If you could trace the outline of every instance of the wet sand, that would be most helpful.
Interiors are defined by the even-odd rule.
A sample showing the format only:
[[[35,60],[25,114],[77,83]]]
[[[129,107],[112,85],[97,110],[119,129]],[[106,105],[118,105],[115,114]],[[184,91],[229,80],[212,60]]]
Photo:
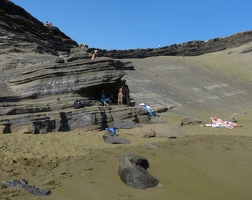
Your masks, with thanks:
[[[128,134],[130,130],[118,130],[118,135],[132,140],[130,145],[113,145],[104,143],[102,136],[105,131],[95,132],[86,132],[79,130],[62,133],[52,133],[37,135],[20,135],[16,134],[0,135],[0,161],[1,167],[0,182],[15,179],[26,179],[30,184],[43,189],[51,189],[52,195],[48,197],[37,197],[19,188],[7,188],[1,187],[0,194],[0,199],[24,199],[28,200],[35,199],[61,200],[98,199],[170,199],[174,200],[181,199],[223,199],[251,199],[252,193],[250,187],[252,183],[252,153],[251,149],[252,143],[251,123],[252,117],[249,113],[238,113],[236,118],[243,127],[232,129],[234,130],[201,127],[197,125],[186,126],[182,127],[184,137],[176,139],[154,138],[140,138],[136,135]],[[120,157],[128,151],[147,158],[150,164],[149,173],[160,181],[157,187],[143,190],[131,188],[122,182],[117,174]],[[178,123],[183,117],[174,112],[168,112],[161,115],[161,119],[168,122]],[[144,143],[158,143],[161,148],[152,148]],[[169,123],[163,123],[163,128],[168,129]],[[141,129],[148,129],[148,124]]]

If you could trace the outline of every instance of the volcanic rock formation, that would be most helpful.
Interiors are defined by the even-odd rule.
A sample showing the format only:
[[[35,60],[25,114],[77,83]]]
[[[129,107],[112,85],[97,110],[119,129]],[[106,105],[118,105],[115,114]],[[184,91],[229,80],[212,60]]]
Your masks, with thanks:
[[[115,119],[128,119],[138,122],[142,119],[137,116],[137,109],[121,108],[119,115],[115,109],[101,107],[98,98],[101,88],[105,88],[107,94],[116,93],[119,85],[125,83],[121,79],[125,73],[124,70],[133,69],[130,63],[126,64],[112,58],[104,57],[95,60],[91,60],[91,54],[92,50],[87,47],[79,48],[77,43],[60,31],[59,28],[52,26],[46,26],[28,13],[23,9],[10,1],[2,1],[0,8],[0,61],[1,65],[0,84],[0,116],[1,132],[44,133],[51,131],[68,131],[75,128],[85,127],[88,129],[104,128]],[[76,110],[73,105],[75,99],[80,99],[83,103],[85,108]],[[148,121],[149,117],[147,115],[142,118]]]
[[[149,174],[147,170],[149,167],[149,163],[147,159],[143,157],[134,154],[128,153],[126,154],[125,154],[121,157],[119,165],[118,172],[117,172],[120,177],[121,180],[127,185],[136,188],[140,189],[144,189],[154,187],[158,185],[159,181],[151,175]]]

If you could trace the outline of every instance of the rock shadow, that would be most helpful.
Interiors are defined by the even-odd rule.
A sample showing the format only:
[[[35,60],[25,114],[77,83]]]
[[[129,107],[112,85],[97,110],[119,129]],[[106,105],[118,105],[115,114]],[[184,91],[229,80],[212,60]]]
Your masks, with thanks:
[[[61,119],[59,129],[58,131],[65,132],[67,132],[71,130],[69,126],[67,117],[66,116],[65,112],[60,112],[60,117]]]

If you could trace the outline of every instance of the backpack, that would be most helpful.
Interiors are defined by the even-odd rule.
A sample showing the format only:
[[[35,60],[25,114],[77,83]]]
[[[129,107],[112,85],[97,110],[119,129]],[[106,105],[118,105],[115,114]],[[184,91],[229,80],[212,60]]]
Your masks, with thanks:
[[[112,135],[112,136],[116,136],[116,128],[115,127],[113,128],[106,128],[106,131]]]
[[[82,104],[81,100],[78,100],[78,99],[74,101],[74,107],[75,109],[82,108],[84,107],[83,102]]]

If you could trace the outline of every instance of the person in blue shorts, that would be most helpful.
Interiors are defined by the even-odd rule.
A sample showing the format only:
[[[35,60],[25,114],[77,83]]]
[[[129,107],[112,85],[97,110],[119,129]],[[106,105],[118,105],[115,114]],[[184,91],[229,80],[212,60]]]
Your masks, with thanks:
[[[103,103],[103,106],[108,106],[109,101],[110,99],[106,97],[105,90],[106,89],[102,89],[101,93],[100,94],[99,101]]]

